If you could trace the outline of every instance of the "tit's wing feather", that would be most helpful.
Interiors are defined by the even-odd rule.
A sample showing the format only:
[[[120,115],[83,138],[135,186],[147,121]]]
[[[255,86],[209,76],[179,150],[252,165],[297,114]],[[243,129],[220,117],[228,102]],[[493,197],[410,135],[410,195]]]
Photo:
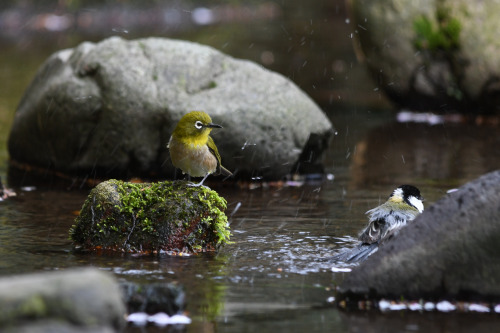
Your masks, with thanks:
[[[400,205],[400,204],[388,201],[388,202],[366,212],[369,216],[369,223],[366,229],[359,235],[359,240],[365,243],[370,244],[376,242],[381,242],[387,239],[395,233],[409,221],[414,220],[413,210],[409,211]],[[411,207],[407,205],[403,205],[406,206]]]
[[[370,221],[369,224],[364,231],[360,234],[358,238],[362,243],[371,244],[379,241],[382,237],[386,228],[387,227],[384,219],[378,219],[376,220]]]

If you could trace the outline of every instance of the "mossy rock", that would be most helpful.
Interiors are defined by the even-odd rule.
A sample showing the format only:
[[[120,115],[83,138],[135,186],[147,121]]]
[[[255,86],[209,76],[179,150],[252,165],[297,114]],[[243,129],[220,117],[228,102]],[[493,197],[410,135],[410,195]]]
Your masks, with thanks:
[[[86,250],[113,251],[132,253],[140,253],[183,252],[194,253],[206,251],[216,251],[219,246],[228,242],[230,234],[225,213],[226,201],[214,191],[204,187],[191,187],[184,181],[149,183],[132,183],[115,180],[109,180],[98,185],[92,190],[84,204],[75,224],[70,231],[70,237],[76,247]]]
[[[398,107],[418,111],[449,112],[453,113],[457,112],[474,116],[483,113],[500,114],[500,87],[498,78],[500,74],[500,43],[498,37],[500,26],[500,2],[493,1],[445,0],[347,0],[352,21],[355,50],[359,59],[363,59],[372,73],[376,83]]]

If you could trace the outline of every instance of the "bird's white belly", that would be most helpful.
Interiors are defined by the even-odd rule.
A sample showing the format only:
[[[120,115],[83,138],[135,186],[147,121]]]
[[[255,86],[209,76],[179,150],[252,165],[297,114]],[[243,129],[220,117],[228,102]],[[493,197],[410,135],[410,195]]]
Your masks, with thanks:
[[[215,172],[217,165],[217,161],[214,155],[210,151],[206,145],[185,145],[176,140],[170,139],[169,145],[170,153],[173,165],[193,177],[203,177],[208,174]]]

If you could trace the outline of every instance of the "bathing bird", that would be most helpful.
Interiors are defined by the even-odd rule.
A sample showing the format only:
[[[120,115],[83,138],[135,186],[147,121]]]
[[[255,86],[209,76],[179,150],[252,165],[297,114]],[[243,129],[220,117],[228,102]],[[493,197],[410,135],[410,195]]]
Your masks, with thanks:
[[[354,248],[346,249],[342,250],[332,258],[333,261],[354,262],[362,261],[378,250],[379,246],[392,237],[397,234],[399,230],[415,219],[424,210],[423,199],[418,188],[411,185],[401,185],[392,192],[387,201],[379,206],[367,211],[369,218],[368,226],[361,232],[358,238],[359,242]]]

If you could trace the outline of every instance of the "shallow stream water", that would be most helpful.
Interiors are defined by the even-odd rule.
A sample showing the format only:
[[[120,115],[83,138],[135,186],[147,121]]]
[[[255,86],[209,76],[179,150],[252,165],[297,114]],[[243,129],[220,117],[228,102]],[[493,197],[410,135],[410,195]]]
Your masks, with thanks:
[[[276,185],[262,184],[253,189],[242,189],[235,184],[223,183],[215,176],[207,183],[227,199],[233,243],[222,248],[219,253],[187,257],[171,256],[104,256],[73,253],[68,231],[89,190],[66,189],[54,184],[36,185],[16,177],[21,187],[14,187],[19,196],[0,202],[0,275],[57,270],[78,266],[93,266],[112,273],[121,281],[148,283],[177,281],[185,287],[188,315],[194,322],[184,330],[194,332],[205,331],[230,332],[253,331],[267,332],[284,331],[303,332],[343,331],[354,332],[361,331],[386,332],[385,327],[394,327],[390,331],[424,331],[429,332],[462,331],[481,322],[479,332],[491,332],[500,322],[497,314],[461,314],[414,313],[388,314],[339,311],[331,302],[335,288],[347,272],[331,272],[332,265],[325,259],[341,246],[347,244],[366,223],[365,212],[385,200],[394,187],[403,183],[412,183],[421,189],[427,207],[444,195],[446,191],[478,176],[500,161],[500,156],[462,156],[462,150],[470,151],[489,143],[483,139],[484,132],[491,131],[491,145],[498,144],[497,128],[453,124],[436,126],[395,122],[390,114],[369,121],[365,110],[355,115],[334,117],[338,131],[324,160],[327,172],[321,180]],[[157,331],[157,327],[141,328],[130,326],[127,331]],[[356,124],[358,129],[346,137],[347,130]],[[387,147],[383,136],[395,137]],[[461,135],[475,132],[483,134],[475,137]],[[457,164],[462,159],[468,163]]]

